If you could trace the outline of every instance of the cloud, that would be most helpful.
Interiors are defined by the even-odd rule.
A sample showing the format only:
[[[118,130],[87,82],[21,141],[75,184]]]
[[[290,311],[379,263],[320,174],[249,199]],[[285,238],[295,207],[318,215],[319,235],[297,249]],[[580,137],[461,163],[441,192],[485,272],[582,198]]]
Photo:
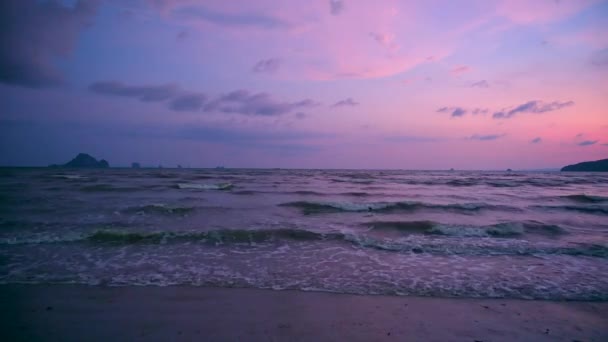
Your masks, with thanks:
[[[463,65],[461,66],[457,66],[450,69],[450,73],[455,76],[458,76],[467,72],[471,71],[471,69],[469,66]]]
[[[472,87],[485,88],[489,88],[490,86],[489,82],[485,80],[480,80],[480,81],[472,83],[471,86]]]
[[[480,108],[476,108],[468,109],[461,107],[441,107],[435,112],[444,113],[450,113],[452,118],[453,117],[462,117],[468,113],[470,112],[471,114],[476,115],[483,114],[487,114],[488,110],[489,109]]]
[[[593,53],[591,57],[591,64],[597,67],[608,67],[608,48],[606,49],[600,50]]]
[[[486,108],[475,108],[471,110],[471,113],[475,115],[482,114],[486,114],[490,111]]]
[[[302,112],[299,112],[295,113],[296,120],[297,119],[304,119],[308,116],[304,113]]]
[[[182,31],[179,31],[176,37],[177,40],[180,41],[184,40],[189,37],[189,32],[185,30],[180,30]]]
[[[391,48],[396,48],[394,41],[395,37],[394,34],[382,33],[374,32],[370,32],[369,34],[372,39],[384,46]]]
[[[555,111],[560,109],[574,105],[574,101],[560,102],[556,101],[548,103],[545,103],[541,101],[533,100],[509,109],[504,109],[493,114],[493,119],[507,119],[512,117],[519,113],[542,113],[551,111]]]
[[[175,15],[182,18],[198,19],[210,23],[221,26],[240,28],[246,28],[248,27],[266,29],[289,29],[292,25],[280,18],[262,13],[248,12],[235,12],[221,11],[198,5],[181,8],[174,11]]]
[[[457,108],[453,110],[451,116],[454,117],[461,117],[465,115],[467,111],[461,108]]]
[[[227,113],[236,113],[248,115],[267,116],[276,116],[285,114],[297,109],[314,107],[320,105],[309,98],[295,102],[279,102],[275,100],[267,93],[251,93],[245,90],[237,90],[221,96],[206,104],[204,108],[205,111],[213,111]]]
[[[596,144],[599,141],[597,140],[587,140],[577,143],[578,146],[588,146]]]
[[[216,97],[211,100],[207,101],[208,97],[201,92],[189,91],[184,90],[173,84],[142,86],[131,86],[115,81],[108,82],[97,82],[90,85],[88,90],[100,94],[136,98],[144,102],[158,102],[171,99],[169,103],[169,109],[176,111],[192,111],[203,110],[207,112],[233,113],[249,115],[266,116],[277,116],[289,113],[299,109],[316,107],[321,104],[309,99],[292,102],[277,101],[267,93],[252,93],[246,90],[237,90]],[[350,97],[348,99],[337,103],[345,102],[341,105],[358,105]]]
[[[66,6],[58,1],[12,0],[1,0],[0,5],[0,22],[2,26],[0,34],[0,82],[8,84],[29,87],[45,87],[63,83],[63,74],[53,65],[58,58],[65,57],[71,53],[81,30],[91,24],[93,18],[97,11],[98,1],[76,1],[73,6]]]
[[[197,111],[231,113],[260,116],[276,116],[286,114],[298,109],[311,108],[321,105],[309,98],[294,102],[283,102],[275,100],[268,93],[252,93],[246,90],[237,90],[216,97],[209,101],[207,96],[203,93],[183,90],[176,85],[172,84],[145,86],[134,86],[126,85],[120,82],[112,81],[108,82],[96,82],[89,86],[89,90],[100,94],[127,97],[133,97],[145,102],[161,101],[172,99],[168,105],[169,109],[176,111]],[[353,103],[357,103],[348,98]]]
[[[336,108],[337,107],[351,107],[358,106],[360,103],[356,101],[349,97],[349,98],[342,100],[337,102],[330,107],[332,107]]]
[[[475,134],[466,138],[468,140],[488,141],[494,141],[506,135],[504,134],[495,134],[483,135]]]
[[[193,93],[191,94],[182,95],[173,99],[169,104],[169,108],[175,111],[197,111],[201,109],[207,98],[204,94],[200,93]]]
[[[100,82],[95,82],[89,86],[89,90],[96,93],[108,95],[138,98],[140,101],[147,102],[163,101],[173,97],[178,94],[179,88],[174,84],[131,86],[115,81],[102,81]]]
[[[559,21],[569,17],[597,3],[602,0],[540,0],[536,1],[522,0],[504,0],[497,3],[496,9],[497,15],[504,17],[513,23],[518,24],[539,24]]]
[[[340,14],[344,11],[344,4],[343,0],[329,0],[329,5],[330,13],[335,16],[339,15]]]
[[[271,73],[276,72],[279,68],[281,64],[281,63],[280,59],[275,58],[272,58],[268,59],[264,59],[259,61],[254,65],[252,69],[254,72],[263,73]]]
[[[541,137],[537,137],[533,139],[529,142],[532,144],[537,144],[542,142],[542,138]]]
[[[444,141],[447,139],[438,137],[426,136],[401,135],[398,135],[394,136],[389,136],[384,138],[383,140],[388,142],[401,143],[406,143],[427,142],[437,142]]]

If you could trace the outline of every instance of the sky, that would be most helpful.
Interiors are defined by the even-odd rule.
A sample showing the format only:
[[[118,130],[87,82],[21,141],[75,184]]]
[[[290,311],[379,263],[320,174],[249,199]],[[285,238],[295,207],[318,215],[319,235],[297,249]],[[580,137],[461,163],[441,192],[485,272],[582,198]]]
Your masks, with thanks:
[[[305,0],[86,0],[76,1],[6,0],[0,1],[0,166],[41,166],[68,161],[81,151],[109,161],[112,166],[127,166],[136,161],[145,166],[238,167],[406,169],[528,169],[557,168],[576,162],[608,158],[608,0]]]

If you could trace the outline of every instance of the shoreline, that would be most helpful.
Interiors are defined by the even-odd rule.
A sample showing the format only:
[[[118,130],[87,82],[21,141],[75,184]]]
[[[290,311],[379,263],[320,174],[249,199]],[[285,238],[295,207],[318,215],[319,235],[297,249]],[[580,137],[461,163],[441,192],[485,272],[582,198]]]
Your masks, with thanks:
[[[336,293],[244,288],[222,288],[183,286],[151,287],[135,286],[113,287],[78,285],[32,285],[10,284],[0,286],[1,339],[9,341],[42,341],[51,340],[74,341],[134,341],[198,340],[221,341],[405,341],[597,341],[608,340],[608,302],[560,302],[535,300],[415,297],[340,294]]]

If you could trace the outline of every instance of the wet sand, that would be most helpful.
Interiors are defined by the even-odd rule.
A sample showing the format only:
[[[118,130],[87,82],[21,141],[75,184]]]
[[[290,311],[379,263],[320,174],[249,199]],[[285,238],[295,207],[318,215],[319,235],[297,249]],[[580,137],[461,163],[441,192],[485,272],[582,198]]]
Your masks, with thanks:
[[[558,302],[492,299],[469,299],[367,296],[291,291],[187,287],[112,287],[65,285],[1,285],[0,290],[0,338],[4,341],[312,341],[583,341],[608,341],[608,302]]]

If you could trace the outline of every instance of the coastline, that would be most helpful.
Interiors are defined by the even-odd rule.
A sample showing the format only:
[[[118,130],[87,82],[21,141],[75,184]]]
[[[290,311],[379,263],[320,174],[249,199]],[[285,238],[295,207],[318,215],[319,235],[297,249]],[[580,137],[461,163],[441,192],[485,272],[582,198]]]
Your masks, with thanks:
[[[338,294],[321,292],[279,291],[244,288],[213,288],[180,286],[158,287],[111,287],[76,285],[12,285],[0,285],[1,338],[6,341],[43,341],[50,340],[73,341],[163,341],[170,340],[183,341],[198,340],[221,341],[406,341],[597,341],[608,340],[608,302],[561,302],[502,299],[407,297]]]

